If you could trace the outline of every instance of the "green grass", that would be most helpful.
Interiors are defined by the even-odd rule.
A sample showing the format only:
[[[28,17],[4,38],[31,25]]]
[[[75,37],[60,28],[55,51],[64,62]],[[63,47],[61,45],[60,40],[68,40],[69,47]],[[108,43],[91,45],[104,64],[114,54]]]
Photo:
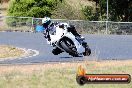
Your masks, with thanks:
[[[72,63],[69,63],[73,66],[65,66],[62,63],[58,69],[58,66],[52,66],[51,68],[45,69],[44,67],[40,70],[34,70],[34,71],[30,73],[26,73],[15,69],[9,72],[2,73],[0,77],[0,88],[132,88],[132,83],[128,84],[86,84],[83,86],[78,85],[76,82],[76,78],[77,64],[72,65]],[[87,73],[101,74],[105,73],[106,74],[110,73],[117,74],[117,73],[119,74],[123,73],[124,74],[128,74],[132,75],[132,65],[116,66],[97,66],[94,64],[87,64],[89,65],[85,65],[86,69],[87,69]],[[28,70],[28,65],[27,68]]]

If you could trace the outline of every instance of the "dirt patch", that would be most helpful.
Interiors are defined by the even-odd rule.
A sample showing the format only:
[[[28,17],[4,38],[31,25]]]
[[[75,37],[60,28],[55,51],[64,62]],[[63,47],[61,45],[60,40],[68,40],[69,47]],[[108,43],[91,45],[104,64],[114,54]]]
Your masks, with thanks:
[[[22,49],[14,47],[15,46],[2,45],[0,45],[0,59],[9,58],[14,57],[18,57],[24,54],[24,51]]]
[[[14,65],[0,65],[0,75],[2,73],[6,73],[14,71],[18,71],[24,73],[31,73],[35,71],[48,70],[46,69],[57,68],[70,67],[74,67],[78,64],[76,63],[71,63],[73,64],[69,63],[54,63],[50,64],[52,63],[47,64],[43,64],[41,63],[39,64],[26,64],[22,65],[18,64]]]
[[[89,87],[90,88],[131,88],[132,83],[123,85],[115,84],[108,84],[104,85],[100,84],[97,85],[93,84],[81,86],[77,85],[76,80],[76,74],[78,65],[83,65],[87,66],[86,73],[91,74],[128,74],[132,75],[132,67],[128,65],[126,66],[110,66],[101,67],[93,68],[94,65],[98,64],[98,66],[99,66],[101,62],[92,61],[89,61],[85,62],[75,62],[69,63],[71,62],[63,63],[45,63],[31,64],[19,65],[21,64],[13,65],[0,65],[0,84],[1,88],[11,88],[9,87],[16,88],[54,88],[52,87],[61,88],[81,88],[79,87],[85,88]],[[120,64],[120,60],[119,63],[114,62],[116,65]],[[103,61],[102,60],[102,64],[107,62]],[[125,65],[126,64],[129,62],[125,61]],[[106,68],[104,69],[102,71],[102,68]],[[108,64],[109,65],[109,62],[107,60]]]
[[[111,67],[118,66],[123,66],[127,65],[128,66],[132,66],[132,60],[120,60],[122,61],[118,60],[120,61],[99,61],[101,62],[95,61],[91,61],[75,62],[59,63],[60,62],[56,63],[46,63],[30,64],[25,64],[21,65],[23,64],[9,65],[0,65],[0,74],[2,73],[6,73],[14,71],[18,71],[24,73],[31,73],[35,71],[38,71],[50,69],[57,69],[61,68],[59,69],[65,68],[63,69],[68,68],[76,68],[80,65],[86,66],[87,67],[91,66],[91,65],[95,67],[100,67],[98,68],[102,67],[113,66]]]
[[[96,66],[102,67],[107,66],[120,66],[131,65],[132,67],[132,60],[105,60],[101,61],[85,61],[86,66],[87,65],[92,64]]]
[[[7,14],[8,3],[4,3],[0,4],[0,16],[6,16]]]

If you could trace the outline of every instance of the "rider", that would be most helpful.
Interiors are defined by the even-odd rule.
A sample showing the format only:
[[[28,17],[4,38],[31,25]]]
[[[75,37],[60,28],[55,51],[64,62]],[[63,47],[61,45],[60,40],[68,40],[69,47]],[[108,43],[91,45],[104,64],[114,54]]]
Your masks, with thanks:
[[[51,23],[51,21],[49,17],[44,17],[42,20],[42,24],[45,29],[47,29],[49,24]]]
[[[52,40],[51,39],[49,33],[49,31],[52,31],[53,34],[56,30],[57,33],[56,28],[58,26],[63,29],[64,29],[64,25],[68,25],[67,26],[68,31],[72,33],[74,36],[78,36],[81,37],[77,32],[74,26],[73,25],[69,25],[66,23],[61,23],[55,22],[57,23],[51,23],[51,19],[48,17],[44,17],[42,20],[42,24],[43,26],[46,30],[46,34],[48,34],[48,35],[44,37],[48,38],[48,41]],[[62,33],[58,33],[56,34],[60,34]],[[60,32],[62,32],[61,30]]]
[[[54,33],[56,29],[56,25],[60,24],[57,22],[54,23],[53,21],[51,24],[51,21],[49,17],[45,17],[42,19],[42,23],[43,27],[47,30],[45,31],[50,31],[51,32],[52,30],[52,35]]]
[[[48,38],[48,41],[52,40],[50,39],[49,30],[49,25],[51,22],[50,18],[48,17],[44,17],[42,20],[42,24],[44,28],[46,31],[46,33],[44,33],[45,37]],[[48,35],[47,36],[47,34],[48,34]]]

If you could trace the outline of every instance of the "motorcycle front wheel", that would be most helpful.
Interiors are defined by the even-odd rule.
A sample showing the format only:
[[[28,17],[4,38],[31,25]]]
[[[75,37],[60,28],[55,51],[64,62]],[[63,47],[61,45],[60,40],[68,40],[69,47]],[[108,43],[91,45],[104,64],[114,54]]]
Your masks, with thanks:
[[[65,39],[61,40],[60,45],[61,43],[61,47],[68,53],[69,53],[69,55],[76,57],[78,56],[76,47],[75,46],[72,40],[68,38],[63,38]]]

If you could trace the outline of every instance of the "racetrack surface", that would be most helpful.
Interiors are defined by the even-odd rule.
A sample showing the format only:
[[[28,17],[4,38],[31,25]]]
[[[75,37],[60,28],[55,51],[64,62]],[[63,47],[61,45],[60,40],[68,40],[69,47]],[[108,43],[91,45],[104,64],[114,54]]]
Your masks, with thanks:
[[[12,60],[8,60],[0,61],[1,64],[8,64],[25,63],[32,63],[55,62],[72,61],[81,60],[85,59],[82,57],[73,57],[68,54],[64,52],[62,54],[58,55],[53,55],[51,51],[52,51],[53,48],[49,45],[46,42],[45,38],[44,38],[42,33],[38,33],[24,32],[0,32],[0,44],[13,45],[17,47],[23,48],[36,50],[39,51],[39,55],[33,57],[25,58],[17,58]],[[93,35],[89,34],[91,35],[82,35],[84,36],[86,40],[89,45],[89,46],[92,50],[92,55],[89,56],[84,58],[86,59],[87,58],[91,60],[94,59],[99,59],[97,60],[104,59],[132,59],[132,36],[130,35]]]

